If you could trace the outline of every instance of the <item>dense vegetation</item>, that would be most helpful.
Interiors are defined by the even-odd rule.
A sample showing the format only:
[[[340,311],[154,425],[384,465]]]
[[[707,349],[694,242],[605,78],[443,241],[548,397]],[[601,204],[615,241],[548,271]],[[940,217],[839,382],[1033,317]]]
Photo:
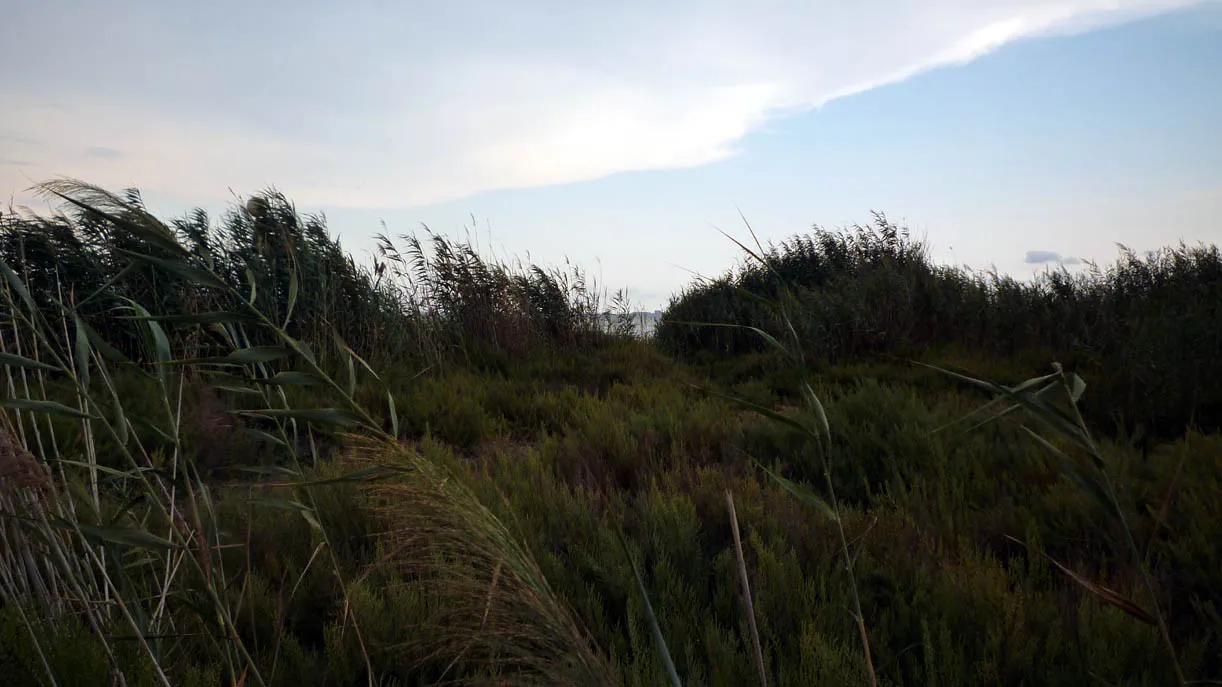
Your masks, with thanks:
[[[580,272],[501,264],[443,236],[385,238],[372,266],[353,261],[327,233],[322,217],[302,217],[277,193],[263,193],[214,221],[199,212],[165,224],[146,213],[137,196],[61,181],[40,188],[66,204],[61,216],[0,216],[0,361],[4,369],[0,432],[0,668],[6,684],[583,684],[978,685],[1182,684],[1222,679],[1222,349],[1222,262],[1215,247],[1178,247],[1144,258],[1125,252],[1114,266],[1026,283],[932,265],[921,245],[879,216],[873,227],[806,234],[765,250],[750,246],[743,267],[677,295],[652,341],[599,325],[603,310],[630,311],[622,297],[609,302]]]
[[[879,214],[872,225],[839,232],[818,231],[794,237],[767,252],[768,266],[753,261],[717,280],[698,282],[673,299],[666,315],[670,320],[750,324],[772,331],[782,325],[760,300],[743,297],[743,291],[774,300],[786,288],[799,334],[813,357],[832,363],[881,355],[919,357],[927,350],[953,350],[1036,365],[1055,359],[1090,376],[1096,391],[1087,406],[1094,425],[1110,430],[1119,425],[1169,438],[1181,435],[1189,425],[1216,431],[1222,418],[1222,259],[1217,246],[1172,246],[1143,257],[1123,248],[1118,262],[1104,268],[1090,262],[1079,274],[1048,270],[1037,280],[1021,281],[994,273],[983,274],[932,264],[923,245]],[[695,327],[672,323],[659,328],[658,341],[666,350],[688,357],[707,352],[735,355],[762,350],[766,344],[749,330]]]

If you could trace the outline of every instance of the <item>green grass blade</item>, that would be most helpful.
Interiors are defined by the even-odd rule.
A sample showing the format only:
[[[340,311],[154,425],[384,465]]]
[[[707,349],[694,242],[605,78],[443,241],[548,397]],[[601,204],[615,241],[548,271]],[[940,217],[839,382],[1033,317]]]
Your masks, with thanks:
[[[313,508],[294,500],[270,498],[251,498],[248,502],[254,505],[292,511],[300,514],[310,527],[322,533],[323,529]]]
[[[91,348],[80,317],[74,314],[75,330],[73,352],[76,368],[76,373],[82,387],[88,389],[90,382]]]
[[[305,372],[293,371],[282,371],[268,378],[254,378],[249,381],[258,384],[277,386],[295,386],[304,387],[321,386],[326,384],[326,382],[314,375]]]
[[[256,346],[236,350],[224,356],[214,356],[191,359],[168,360],[166,364],[175,365],[207,364],[212,365],[232,365],[239,366],[265,363],[287,358],[293,355],[293,350],[276,346]]]
[[[63,187],[65,182],[56,181],[39,184],[34,188],[45,195],[53,195],[84,211],[96,214],[106,219],[116,226],[121,227],[135,234],[140,238],[169,252],[179,254],[185,254],[185,250],[173,237],[172,233],[157,221],[149,216],[151,226],[129,220],[105,211],[95,206],[76,199],[57,189]],[[125,209],[133,210],[124,203]],[[68,184],[78,183],[69,181]]]
[[[31,313],[38,311],[29,292],[24,283],[13,269],[9,266],[7,262],[0,258],[0,270],[4,275],[9,284],[11,289],[16,292]]]
[[[88,340],[95,350],[105,358],[114,362],[130,362],[127,356],[112,345],[104,340],[100,334],[95,330],[85,321],[78,316],[78,325],[83,329]]]
[[[691,385],[692,387],[716,396],[777,422],[784,424],[799,431],[808,436],[817,438],[818,434],[811,428],[796,420],[769,408],[738,397],[723,393],[713,389]]]
[[[268,432],[256,428],[244,427],[243,430],[247,433],[257,438],[264,440],[281,447],[287,449],[288,445],[284,440]]]
[[[292,419],[320,424],[327,424],[349,429],[361,426],[364,422],[361,418],[347,411],[336,408],[303,408],[301,409],[266,409],[233,411],[240,416],[280,419]]]
[[[0,399],[0,407],[59,415],[82,419],[98,419],[96,416],[54,401],[50,401],[26,399]]]
[[[830,424],[827,417],[826,412],[822,403],[807,380],[803,380],[802,387],[802,393],[811,409],[814,413],[825,438],[830,439],[831,435]]]
[[[1016,387],[1010,388],[950,371],[940,367],[918,362],[917,364],[940,372],[1002,397],[1018,405],[1060,433],[1073,439],[1079,444],[1089,447],[1090,443],[1084,431],[1073,418],[1047,401],[1043,394],[1044,389],[1039,393],[1031,393],[1030,388],[1060,375],[1059,372],[1027,380]]]
[[[1039,434],[1024,426],[1021,428],[1057,459],[1065,476],[1081,488],[1101,505],[1112,517],[1119,517],[1120,513],[1117,506],[1104,487],[1094,476],[1083,474],[1071,457]]]
[[[1075,373],[1070,375],[1068,383],[1070,396],[1073,402],[1076,403],[1080,400],[1086,389],[1086,382],[1078,375]]]
[[[1001,387],[995,384],[946,369],[942,367],[918,361],[913,361],[914,364],[928,368],[982,389],[996,395],[1001,393]]]
[[[672,684],[676,687],[681,687],[681,682],[648,596],[646,586],[629,548],[622,530],[617,524],[616,533],[623,552],[631,567],[643,604],[652,635],[667,674]]]
[[[792,358],[796,355],[791,352],[788,348],[772,335],[765,331],[754,326],[737,324],[705,322],[683,321],[679,321],[675,320],[670,322],[681,325],[690,326],[715,327],[734,329],[741,329],[753,332],[761,337],[769,344],[786,356]]]
[[[156,473],[160,472],[157,468],[149,467],[127,470],[120,470],[102,465],[96,465],[81,461],[69,459],[58,458],[51,461],[58,464],[69,465],[94,470],[107,475],[117,480],[135,480],[140,479],[140,473]]]
[[[1154,626],[1158,626],[1158,621],[1155,616],[1131,599],[1122,595],[1111,589],[1095,583],[1061,563],[1043,551],[1036,550],[1041,556],[1053,564],[1075,583],[1094,596],[1108,604],[1113,606],[1142,622]],[[1030,550],[1033,548],[1024,542],[1009,535],[1004,535],[1008,539],[1026,547]]]
[[[376,380],[381,381],[381,378],[370,364],[366,361],[350,347],[345,342],[344,346],[345,350]]]
[[[247,498],[246,502],[252,505],[274,508],[279,510],[300,511],[310,510],[309,507],[295,500],[263,497]]]
[[[228,285],[221,278],[210,272],[193,266],[184,262],[160,258],[141,253],[116,248],[115,250],[134,259],[148,263],[154,266],[177,275],[187,281],[195,284],[224,290],[228,290]]]
[[[103,360],[99,359],[98,365],[107,389],[110,393],[115,417],[114,426],[119,444],[123,446],[127,445],[129,437],[129,429],[127,417],[117,388],[116,388]]]
[[[388,389],[387,391],[388,413],[390,419],[392,430],[392,435],[398,439],[399,434],[399,420],[393,395]]]
[[[286,476],[296,478],[302,475],[298,472],[288,467],[277,465],[255,465],[257,466],[240,467],[237,471],[261,475],[275,475]],[[255,433],[262,433],[258,430],[251,430]]]
[[[140,530],[113,526],[100,526],[77,523],[75,525],[59,520],[55,525],[71,528],[77,526],[85,537],[97,544],[117,544],[123,546],[155,550],[176,550],[182,547],[174,543]]]
[[[161,315],[146,315],[126,316],[122,319],[128,319],[136,321],[148,321],[165,322],[173,324],[226,324],[236,322],[252,322],[256,321],[250,314],[228,311],[217,311],[213,312]]]
[[[119,282],[135,269],[136,261],[131,261],[97,288],[89,296],[78,302],[78,308],[93,301],[106,292],[115,284]]]
[[[295,308],[298,298],[299,285],[298,272],[295,265],[290,271],[290,279],[288,293],[288,299],[285,317],[282,328],[287,329],[291,320],[292,314]]]
[[[257,280],[254,271],[248,264],[243,264],[244,270],[248,282],[250,286],[250,291],[248,299],[248,303],[252,306],[254,306],[256,301],[258,292],[257,287]]]
[[[736,290],[748,299],[765,307],[775,313],[781,314],[782,310],[780,305],[775,301],[766,297],[757,294],[743,287],[738,287]]]
[[[800,501],[814,507],[830,521],[835,522],[839,520],[835,510],[826,501],[811,490],[783,477],[757,462],[757,466],[772,478],[775,482]]]
[[[756,260],[762,265],[767,268],[775,274],[771,264],[760,254],[747,247],[747,246],[726,232],[718,229],[719,232],[738,246],[742,250]]]
[[[171,360],[171,347],[165,331],[157,321],[145,318],[144,323],[148,344],[153,353],[155,362],[158,363],[157,373],[164,386],[166,380],[164,370],[161,366],[168,364]],[[149,318],[150,314],[146,308],[134,300],[125,299],[137,315]]]
[[[155,424],[139,416],[132,416],[130,419],[133,424],[138,426],[153,433],[162,441],[169,443],[174,443],[175,439],[171,434]]]
[[[347,395],[352,398],[355,394],[357,383],[355,362],[354,361],[355,356],[349,354],[344,356],[344,361],[345,361],[348,374],[348,384],[346,390]]]
[[[238,384],[216,384],[213,388],[219,391],[224,391],[237,394],[256,396],[263,396],[263,392],[257,389]]]
[[[734,544],[741,591],[745,614],[750,633],[752,654],[758,671],[761,687],[768,687],[766,666],[763,657],[748,574],[745,561],[740,531],[732,491],[727,488],[726,493],[727,508],[731,525],[732,539]]]
[[[0,352],[0,365],[53,372],[65,372],[62,368],[14,354]]]
[[[334,342],[338,350],[344,358],[349,378],[347,393],[349,397],[354,396],[357,384],[356,369],[355,365],[358,361],[363,368],[376,378],[380,379],[374,370],[349,346],[346,343],[337,331],[333,328],[331,333]]]
[[[367,483],[377,481],[408,472],[411,470],[403,466],[385,465],[379,465],[348,472],[336,477],[313,480],[301,480],[282,482],[269,482],[261,483],[260,486],[269,487],[286,487],[317,486],[337,484],[348,484]],[[255,472],[255,469],[248,469],[249,472]]]

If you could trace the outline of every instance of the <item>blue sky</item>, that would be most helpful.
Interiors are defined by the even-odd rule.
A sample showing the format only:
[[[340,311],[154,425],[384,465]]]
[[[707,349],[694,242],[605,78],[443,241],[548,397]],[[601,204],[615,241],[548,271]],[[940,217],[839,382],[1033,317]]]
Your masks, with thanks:
[[[234,3],[72,2],[16,3],[0,0],[7,20],[1,27],[0,191],[22,204],[30,182],[66,174],[111,187],[139,186],[155,210],[172,215],[196,205],[211,208],[274,184],[308,211],[324,211],[347,247],[363,253],[383,220],[393,235],[428,226],[443,233],[460,234],[475,221],[481,242],[501,255],[584,264],[612,289],[624,286],[644,308],[658,307],[695,272],[715,275],[740,256],[715,227],[742,235],[739,208],[766,241],[808,229],[869,221],[871,210],[883,211],[927,240],[936,258],[1028,277],[1051,254],[1109,262],[1119,241],[1141,251],[1180,241],[1222,241],[1222,3],[1172,0],[918,1],[619,4],[458,2],[386,3]]]

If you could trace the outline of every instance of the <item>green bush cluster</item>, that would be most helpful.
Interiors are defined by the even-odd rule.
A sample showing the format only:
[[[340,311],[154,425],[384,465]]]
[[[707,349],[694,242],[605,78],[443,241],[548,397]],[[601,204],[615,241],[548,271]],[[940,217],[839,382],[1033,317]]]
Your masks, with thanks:
[[[357,267],[326,234],[320,218],[299,218],[279,195],[233,211],[216,231],[198,214],[171,225],[174,245],[158,244],[157,223],[131,198],[54,186],[86,206],[60,218],[4,217],[0,248],[5,270],[0,335],[5,391],[0,428],[0,669],[6,684],[130,684],[657,684],[671,675],[702,685],[781,684],[951,685],[1159,685],[1222,679],[1222,444],[1215,400],[1217,249],[1178,249],[1072,279],[1059,274],[1029,285],[931,267],[920,246],[880,218],[875,229],[795,239],[769,254],[776,272],[749,266],[716,283],[694,286],[670,305],[673,319],[749,323],[780,333],[790,322],[817,362],[808,393],[800,367],[755,332],[663,325],[655,342],[599,331],[587,316],[599,307],[579,275],[484,262],[471,247],[434,237],[399,254],[388,239],[373,268]],[[1069,400],[1027,387],[987,387],[1045,414],[977,409],[986,399],[968,384],[905,357],[1014,384],[1058,359],[1087,379],[1063,373]],[[1091,434],[1055,423],[1076,413],[1079,395]],[[783,312],[740,294],[743,288],[786,305]],[[153,314],[108,324],[105,313]],[[754,613],[744,611],[744,569]]]
[[[535,347],[588,345],[605,337],[597,322],[607,296],[577,267],[564,270],[501,262],[484,256],[471,244],[435,234],[401,236],[398,243],[379,234],[379,250],[371,265],[356,261],[328,232],[325,216],[300,214],[286,197],[271,189],[227,210],[215,221],[201,209],[155,227],[151,236],[131,231],[124,224],[149,224],[138,190],[116,195],[97,188],[61,182],[42,186],[54,195],[76,189],[64,212],[52,216],[0,211],[0,257],[13,266],[43,309],[52,308],[56,300],[72,301],[81,316],[119,350],[133,356],[139,349],[139,330],[123,319],[125,298],[136,301],[153,313],[191,316],[235,310],[235,298],[246,298],[293,337],[315,346],[320,357],[331,358],[331,340],[337,336],[378,364],[440,365],[448,361],[477,362],[488,356],[519,355]],[[167,239],[183,246],[189,256],[235,289],[229,293],[200,287],[188,274],[167,270],[149,261],[131,261],[134,253],[165,261],[177,256],[162,243]],[[168,322],[164,326],[185,352],[201,356],[227,344],[190,322]],[[256,330],[254,344],[274,343],[274,339]]]
[[[1054,359],[1091,377],[1097,391],[1085,406],[1094,425],[1110,429],[1117,423],[1172,438],[1191,425],[1213,430],[1222,427],[1222,313],[1222,253],[1213,245],[1169,247],[1143,256],[1125,248],[1116,262],[1103,268],[1093,263],[1075,274],[1062,269],[1048,270],[1032,281],[934,264],[924,244],[880,214],[872,225],[795,235],[763,252],[770,265],[749,262],[719,278],[695,282],[671,299],[656,334],[660,346],[685,358],[713,353],[731,357],[764,350],[766,344],[749,331],[722,327],[693,327],[686,323],[734,323],[782,332],[783,324],[772,310],[743,291],[775,301],[784,288],[798,334],[815,358],[835,362],[870,356],[922,357],[946,347],[1041,366]]]

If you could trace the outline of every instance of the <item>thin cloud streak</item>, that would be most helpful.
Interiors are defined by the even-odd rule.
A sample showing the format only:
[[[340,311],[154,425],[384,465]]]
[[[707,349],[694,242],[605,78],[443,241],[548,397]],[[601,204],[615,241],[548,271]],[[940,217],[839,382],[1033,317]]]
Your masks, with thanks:
[[[689,168],[727,159],[747,135],[775,117],[819,107],[828,101],[905,79],[928,69],[967,62],[1023,37],[1090,30],[1195,4],[1192,0],[945,1],[887,0],[860,2],[681,3],[664,8],[642,2],[600,7],[542,2],[511,7],[486,1],[413,4],[413,12],[369,2],[339,6],[268,3],[254,8],[222,2],[173,13],[158,3],[73,7],[75,22],[55,24],[50,3],[22,8],[0,33],[0,61],[14,65],[40,41],[54,54],[44,63],[32,63],[1,90],[0,133],[8,156],[37,164],[0,168],[0,191],[26,188],[27,182],[65,173],[109,186],[130,185],[202,202],[275,185],[303,203],[336,207],[403,207],[456,199],[484,191],[585,181],[621,172]],[[55,25],[51,40],[28,28]],[[101,148],[122,152],[121,156],[90,155]]]
[[[1025,253],[1024,263],[1037,265],[1042,264],[1056,263],[1064,265],[1080,265],[1083,261],[1079,258],[1075,256],[1063,256],[1059,253],[1054,251],[1040,250],[1030,250]]]

